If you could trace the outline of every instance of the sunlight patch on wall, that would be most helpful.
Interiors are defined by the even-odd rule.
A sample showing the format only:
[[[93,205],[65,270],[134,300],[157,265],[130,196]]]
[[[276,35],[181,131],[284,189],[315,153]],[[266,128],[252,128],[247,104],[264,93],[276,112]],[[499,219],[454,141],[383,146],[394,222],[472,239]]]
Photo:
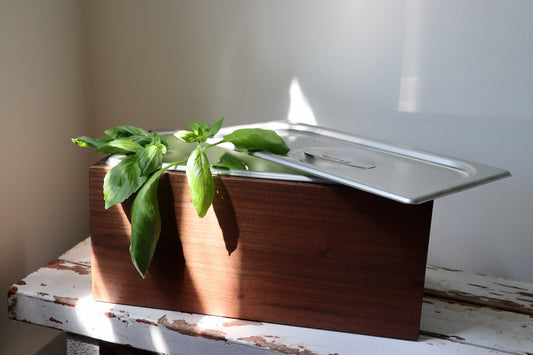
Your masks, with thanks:
[[[423,27],[423,12],[422,10],[423,4],[421,0],[408,0],[406,3],[404,21],[404,42],[402,60],[402,68],[400,82],[398,109],[401,112],[420,112],[420,107],[421,80],[420,75],[421,59]]]
[[[399,97],[398,110],[401,112],[409,112],[413,113],[419,111],[420,78],[415,76],[409,77],[402,77],[400,83],[400,93]]]
[[[292,123],[304,123],[312,125],[316,125],[317,123],[314,113],[310,105],[301,88],[299,81],[296,77],[293,77],[290,86],[289,91],[290,101],[290,105],[288,113],[287,120]]]

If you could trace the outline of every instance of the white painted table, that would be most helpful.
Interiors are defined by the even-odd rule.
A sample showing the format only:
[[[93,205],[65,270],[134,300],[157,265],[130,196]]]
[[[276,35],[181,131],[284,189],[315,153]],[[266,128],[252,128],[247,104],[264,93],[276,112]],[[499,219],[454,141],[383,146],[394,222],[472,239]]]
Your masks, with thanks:
[[[333,355],[339,354],[533,354],[533,285],[478,274],[427,266],[425,292],[419,341],[407,341],[283,325],[257,322],[98,302],[92,300],[90,282],[90,240],[86,239],[55,261],[41,268],[9,288],[8,297],[9,318],[53,328],[68,332],[68,348],[71,353],[98,354],[100,346],[111,346],[110,343],[126,346],[132,352],[138,349],[171,354],[205,355],[212,354],[263,354],[272,353],[310,355],[315,354]]]

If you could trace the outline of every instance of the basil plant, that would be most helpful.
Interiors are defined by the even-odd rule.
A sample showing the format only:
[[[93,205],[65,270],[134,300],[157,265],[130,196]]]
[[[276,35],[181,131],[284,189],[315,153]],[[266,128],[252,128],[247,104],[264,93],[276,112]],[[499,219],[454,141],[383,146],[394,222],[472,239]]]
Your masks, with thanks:
[[[244,151],[266,151],[282,155],[288,152],[289,148],[280,136],[273,131],[257,128],[246,128],[236,130],[214,143],[207,143],[207,140],[213,138],[219,131],[223,123],[223,118],[212,125],[202,122],[195,122],[190,125],[191,130],[180,130],[173,134],[183,142],[197,144],[186,160],[174,161],[162,168],[163,159],[170,147],[168,141],[160,137],[156,132],[150,133],[143,129],[131,126],[119,126],[105,131],[106,136],[97,139],[83,136],[71,140],[79,146],[95,148],[95,153],[124,155],[123,159],[106,174],[103,185],[104,200],[106,209],[123,202],[131,196],[135,194],[131,210],[131,226],[130,253],[134,266],[144,279],[154,254],[161,231],[161,219],[158,200],[158,185],[160,176],[169,168],[179,165],[186,165],[186,174],[193,205],[199,217],[204,217],[212,203],[214,196],[214,184],[211,168],[212,164],[209,160],[205,150],[225,142],[231,143],[238,149]],[[243,168],[244,164],[229,155],[227,160],[223,159],[216,165],[230,168]]]

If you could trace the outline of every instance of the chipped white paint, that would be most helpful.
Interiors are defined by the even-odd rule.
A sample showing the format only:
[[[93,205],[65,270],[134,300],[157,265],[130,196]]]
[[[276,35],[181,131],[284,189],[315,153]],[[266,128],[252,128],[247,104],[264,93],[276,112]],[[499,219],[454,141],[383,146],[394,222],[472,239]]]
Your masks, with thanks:
[[[99,302],[95,302],[91,297],[89,255],[91,245],[82,242],[72,250],[62,255],[60,261],[52,263],[38,270],[13,286],[9,291],[8,304],[10,318],[54,328],[98,339],[152,351],[173,354],[263,354],[267,353],[298,354],[416,354],[525,354],[533,351],[533,342],[530,335],[533,326],[531,316],[426,297],[423,305],[422,334],[417,341],[407,341],[330,331],[193,314]]]
[[[88,237],[69,250],[62,254],[57,260],[70,262],[76,264],[80,264],[86,266],[91,266],[91,241],[90,237]]]
[[[425,292],[426,294],[483,305],[487,305],[502,309],[524,313],[533,315],[533,285],[523,282],[516,281],[469,272],[454,270],[432,266],[428,266],[426,269]]]
[[[425,297],[422,311],[421,328],[423,333],[448,339],[465,344],[483,345],[488,348],[509,352],[513,354],[525,354],[533,352],[533,319],[530,315],[506,311],[494,308],[457,302],[430,297]]]

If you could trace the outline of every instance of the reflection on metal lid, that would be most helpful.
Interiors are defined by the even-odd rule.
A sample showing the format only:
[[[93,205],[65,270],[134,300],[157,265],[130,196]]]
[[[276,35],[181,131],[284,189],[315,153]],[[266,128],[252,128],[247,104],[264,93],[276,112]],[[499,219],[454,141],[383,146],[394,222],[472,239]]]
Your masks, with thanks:
[[[324,159],[336,163],[343,164],[363,169],[370,169],[375,167],[377,162],[353,151],[345,149],[331,148],[324,148],[318,147],[316,148],[311,148],[304,151],[303,152],[305,160],[311,160],[311,163],[315,163],[314,159]]]
[[[282,137],[291,149],[286,157],[264,152],[255,152],[254,156],[332,181],[343,184],[405,203],[418,204],[452,193],[509,176],[511,174],[506,170],[477,163],[464,161],[406,148],[383,142],[347,134],[319,127],[301,124],[293,124],[277,121],[268,123],[229,127],[222,130],[219,135],[223,135],[240,128],[255,127],[274,130]]]

